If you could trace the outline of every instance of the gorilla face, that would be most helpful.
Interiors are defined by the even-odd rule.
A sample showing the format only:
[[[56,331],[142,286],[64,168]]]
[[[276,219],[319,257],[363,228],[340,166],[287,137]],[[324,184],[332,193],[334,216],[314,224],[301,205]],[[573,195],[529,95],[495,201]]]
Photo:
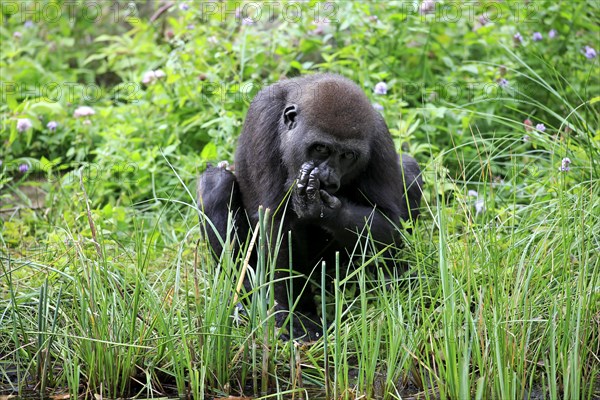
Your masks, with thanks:
[[[317,169],[321,188],[330,194],[334,194],[341,186],[349,184],[365,167],[369,157],[370,145],[368,133],[357,135],[353,138],[337,136],[318,126],[307,118],[311,114],[303,114],[298,105],[290,105],[285,108],[282,118],[284,126],[280,144],[280,150],[287,165],[289,176],[296,176],[298,171],[307,163],[311,164],[313,169]]]

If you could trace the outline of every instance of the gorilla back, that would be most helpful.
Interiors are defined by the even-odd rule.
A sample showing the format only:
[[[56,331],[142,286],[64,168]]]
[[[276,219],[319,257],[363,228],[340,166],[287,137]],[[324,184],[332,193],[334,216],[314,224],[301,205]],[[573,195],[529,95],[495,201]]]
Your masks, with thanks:
[[[398,157],[390,134],[383,118],[372,106],[362,89],[348,79],[332,74],[316,74],[280,82],[263,89],[251,103],[238,144],[235,160],[236,175],[222,167],[209,167],[200,178],[198,187],[199,203],[206,217],[212,222],[214,229],[208,229],[207,236],[216,255],[220,255],[222,247],[216,234],[225,239],[229,209],[233,212],[234,230],[229,240],[245,240],[249,230],[258,221],[258,207],[284,210],[274,217],[277,228],[283,223],[283,232],[292,231],[292,259],[295,270],[307,275],[321,260],[332,261],[336,252],[345,253],[353,248],[367,225],[370,236],[381,248],[399,243],[400,233],[397,227],[401,221],[417,217],[422,185],[418,163],[409,156]],[[310,294],[305,292],[297,309],[309,317],[315,319],[315,306]],[[287,308],[287,291],[284,283],[276,287],[275,297],[282,309]],[[285,242],[278,255],[278,268],[287,269],[289,256]]]

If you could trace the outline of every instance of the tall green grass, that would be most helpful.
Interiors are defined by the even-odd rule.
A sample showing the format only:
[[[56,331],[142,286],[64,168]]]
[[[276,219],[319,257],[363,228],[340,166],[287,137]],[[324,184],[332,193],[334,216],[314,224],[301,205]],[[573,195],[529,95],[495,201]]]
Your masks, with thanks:
[[[333,294],[322,291],[323,311],[329,336],[312,345],[281,341],[273,319],[274,256],[285,232],[273,232],[261,223],[257,242],[258,264],[249,268],[256,289],[240,293],[239,303],[250,304],[241,315],[233,299],[242,263],[226,251],[216,264],[202,241],[196,248],[196,229],[171,249],[154,248],[151,238],[159,227],[137,229],[132,243],[122,243],[99,233],[99,250],[69,221],[55,221],[64,227],[59,241],[51,241],[40,259],[5,252],[0,263],[3,294],[0,318],[1,376],[18,394],[35,384],[41,390],[67,390],[72,396],[100,394],[106,397],[175,395],[202,398],[208,394],[267,394],[275,390],[298,398],[308,388],[330,386],[332,398],[376,397],[401,399],[410,389],[428,398],[524,398],[533,391],[551,399],[590,399],[597,395],[599,318],[600,314],[598,244],[600,198],[597,179],[577,180],[591,175],[592,161],[561,174],[548,166],[543,178],[544,191],[532,191],[530,202],[525,204],[516,181],[485,185],[486,212],[477,215],[466,193],[467,187],[448,177],[437,160],[427,167],[429,190],[452,183],[454,199],[425,204],[425,212],[400,254],[411,268],[390,278],[382,269],[373,270],[374,260],[366,251],[352,268],[343,265],[325,266],[324,272],[335,277]],[[513,169],[528,168],[515,159]],[[90,221],[102,232],[101,220]]]

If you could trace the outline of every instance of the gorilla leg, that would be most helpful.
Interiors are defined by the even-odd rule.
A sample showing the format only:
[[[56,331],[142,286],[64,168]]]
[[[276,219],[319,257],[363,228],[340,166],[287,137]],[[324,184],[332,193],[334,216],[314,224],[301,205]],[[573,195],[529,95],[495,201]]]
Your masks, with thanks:
[[[200,221],[205,234],[208,239],[216,258],[220,258],[223,248],[223,244],[229,239],[235,252],[239,249],[238,240],[245,240],[248,231],[247,222],[245,218],[241,194],[235,175],[224,167],[220,165],[216,167],[209,166],[199,179],[197,191],[200,210],[206,218],[200,217]],[[228,221],[231,210],[232,219],[228,238]]]

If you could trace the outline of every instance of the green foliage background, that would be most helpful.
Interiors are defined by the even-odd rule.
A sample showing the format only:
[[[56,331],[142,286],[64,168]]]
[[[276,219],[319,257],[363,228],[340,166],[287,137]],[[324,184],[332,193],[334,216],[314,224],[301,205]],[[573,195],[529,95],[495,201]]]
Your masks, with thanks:
[[[236,142],[250,101],[262,87],[282,79],[319,71],[337,72],[357,82],[384,114],[398,149],[414,155],[423,167],[426,184],[423,215],[416,236],[435,241],[442,215],[452,251],[463,252],[462,245],[498,250],[489,257],[502,269],[512,246],[529,237],[559,246],[561,261],[577,258],[575,267],[587,269],[591,283],[589,315],[599,318],[598,275],[598,180],[600,169],[600,57],[586,57],[586,45],[600,52],[599,1],[434,2],[429,14],[419,2],[402,1],[274,2],[173,2],[169,8],[163,2],[68,2],[59,0],[3,1],[0,16],[1,55],[0,197],[2,257],[1,292],[8,310],[16,304],[9,294],[37,297],[28,289],[61,280],[61,274],[79,274],[81,266],[70,261],[69,248],[79,240],[86,255],[95,253],[88,215],[100,226],[97,234],[110,257],[103,260],[125,276],[131,264],[160,281],[161,273],[175,263],[191,264],[198,234],[194,182],[209,161],[232,160]],[[549,233],[561,225],[547,219],[550,212],[569,212],[569,207],[581,207],[570,222],[580,229],[569,243]],[[470,269],[485,282],[495,274],[483,268],[489,260],[473,258],[452,264],[458,274]],[[483,244],[460,240],[473,230],[493,227],[498,236]],[[439,250],[419,247],[428,273],[434,274]],[[96,113],[86,119],[73,116],[78,106],[91,106]],[[591,352],[587,371],[598,371],[598,347]],[[161,70],[166,76],[144,85],[145,73]],[[29,119],[33,127],[21,132],[16,128],[19,119]],[[14,258],[37,268],[8,268]],[[18,348],[15,331],[0,342]],[[387,95],[374,94],[377,82],[387,83]],[[570,171],[559,171],[565,157],[571,160]],[[0,361],[15,363],[13,356],[0,352]],[[473,204],[480,199],[486,203],[484,211],[476,211]],[[38,356],[34,352],[20,356],[25,364]],[[125,384],[112,392],[119,396],[129,392]],[[212,389],[225,384],[209,378]],[[46,126],[51,120],[59,124],[55,131]],[[41,203],[32,197],[30,189],[42,197]],[[542,40],[533,40],[534,31],[542,33]],[[25,281],[22,293],[13,284]],[[489,393],[505,393],[498,386]],[[88,196],[82,194],[80,175]],[[530,119],[533,129],[523,124]]]

